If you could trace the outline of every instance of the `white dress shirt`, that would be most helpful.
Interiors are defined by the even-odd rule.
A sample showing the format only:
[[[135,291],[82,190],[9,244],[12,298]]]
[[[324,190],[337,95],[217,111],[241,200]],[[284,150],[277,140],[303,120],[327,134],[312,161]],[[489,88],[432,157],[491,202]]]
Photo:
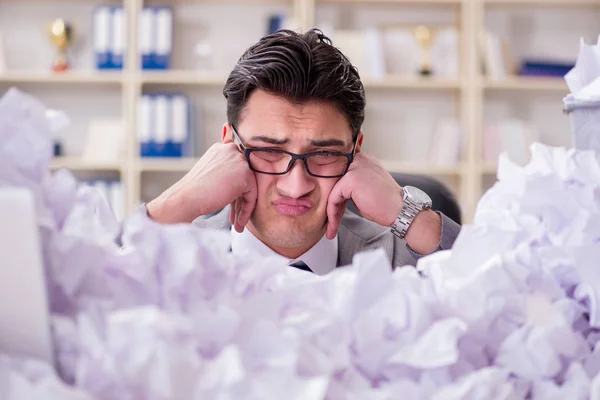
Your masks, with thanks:
[[[325,234],[313,247],[296,259],[288,259],[290,264],[296,261],[303,261],[316,275],[324,275],[335,269],[337,265],[338,251],[338,235],[332,240],[327,239]],[[269,256],[278,254],[253,235],[246,227],[242,233],[237,232],[232,225],[231,232],[232,237],[231,244],[231,249],[234,254],[242,254],[246,252],[254,252],[261,256]]]

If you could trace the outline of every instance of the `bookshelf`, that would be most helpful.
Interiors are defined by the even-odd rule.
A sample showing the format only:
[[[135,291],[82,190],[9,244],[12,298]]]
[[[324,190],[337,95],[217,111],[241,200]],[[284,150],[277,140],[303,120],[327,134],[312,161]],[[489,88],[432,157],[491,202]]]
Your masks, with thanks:
[[[496,173],[496,163],[484,160],[482,147],[484,126],[490,107],[488,103],[507,96],[516,96],[526,110],[538,95],[554,98],[559,109],[561,98],[569,92],[562,78],[509,77],[501,80],[491,80],[481,74],[478,38],[486,25],[487,14],[494,10],[517,12],[524,9],[535,10],[557,9],[560,14],[575,9],[598,11],[600,0],[254,0],[213,1],[209,0],[99,0],[57,0],[49,1],[23,0],[17,3],[6,0],[0,0],[0,31],[39,29],[31,38],[51,55],[52,49],[39,30],[40,21],[56,16],[75,19],[80,27],[91,23],[91,12],[98,4],[122,4],[127,14],[127,39],[125,69],[118,71],[97,71],[93,69],[90,49],[80,51],[79,68],[64,74],[52,74],[43,66],[33,69],[22,59],[6,72],[0,72],[0,94],[13,85],[40,97],[49,105],[55,107],[53,94],[57,92],[58,106],[69,101],[76,107],[80,96],[89,96],[87,110],[81,118],[93,116],[94,98],[99,92],[108,116],[122,118],[125,124],[125,152],[119,163],[86,163],[75,155],[81,146],[54,160],[51,169],[67,168],[77,173],[118,174],[125,187],[126,213],[132,212],[152,186],[163,190],[195,164],[196,158],[170,159],[143,159],[139,157],[137,137],[137,103],[142,94],[160,91],[181,90],[192,97],[203,111],[203,123],[212,128],[219,127],[225,120],[225,104],[220,93],[231,66],[211,72],[194,71],[192,60],[186,54],[196,21],[190,17],[205,9],[232,32],[217,29],[213,35],[222,37],[223,43],[235,43],[237,51],[230,53],[239,55],[244,47],[236,38],[251,37],[250,43],[259,38],[268,12],[286,10],[302,29],[317,26],[323,14],[359,14],[366,9],[413,11],[424,20],[437,15],[447,16],[458,31],[459,75],[454,78],[442,77],[410,77],[392,74],[380,79],[364,77],[363,81],[367,92],[367,103],[390,104],[401,98],[425,102],[435,97],[437,104],[453,103],[442,111],[452,113],[464,129],[461,145],[461,159],[454,165],[436,165],[423,161],[390,158],[387,152],[378,158],[388,171],[430,175],[448,183],[458,196],[466,222],[471,220],[477,202]],[[144,4],[173,6],[176,21],[180,21],[174,32],[174,52],[173,69],[165,71],[148,71],[140,69],[138,58],[138,18]],[[383,124],[372,122],[381,116],[368,107],[366,117],[374,133],[364,138],[377,150],[385,146],[381,133]],[[199,148],[206,148],[220,136],[213,128],[210,134],[204,133]],[[263,18],[256,23],[244,23],[245,13]],[[237,16],[224,13],[222,9],[231,6],[239,8]],[[349,17],[359,26],[366,23],[363,15]],[[169,176],[162,186],[155,181],[154,175]],[[81,121],[78,133],[68,138],[81,143]],[[571,42],[572,52],[577,52],[578,41]],[[32,20],[21,25],[19,18]],[[222,23],[224,15],[228,17],[228,23]],[[391,127],[397,121],[390,117]],[[6,51],[16,51],[14,46]],[[437,113],[435,106],[430,113]]]

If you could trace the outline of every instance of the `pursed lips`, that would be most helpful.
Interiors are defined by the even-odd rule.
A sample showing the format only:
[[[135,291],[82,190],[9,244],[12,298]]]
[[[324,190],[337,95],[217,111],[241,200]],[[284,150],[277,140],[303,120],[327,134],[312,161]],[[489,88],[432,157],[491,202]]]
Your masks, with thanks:
[[[278,213],[288,216],[300,216],[305,214],[309,212],[313,205],[312,201],[304,199],[282,198],[274,201],[273,204]]]

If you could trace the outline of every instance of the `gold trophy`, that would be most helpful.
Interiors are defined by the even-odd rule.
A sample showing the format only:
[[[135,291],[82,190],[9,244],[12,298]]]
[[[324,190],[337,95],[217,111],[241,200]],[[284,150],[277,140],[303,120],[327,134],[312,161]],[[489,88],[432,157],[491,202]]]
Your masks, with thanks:
[[[431,66],[430,53],[430,49],[433,37],[431,30],[427,26],[419,25],[414,30],[414,34],[419,43],[421,49],[420,60],[420,64],[419,73],[424,76],[428,76],[432,73]]]
[[[72,45],[74,33],[74,28],[71,24],[62,19],[56,19],[51,24],[49,30],[50,39],[57,49],[57,56],[53,64],[53,72],[61,72],[69,70],[70,67],[67,52],[68,48]]]

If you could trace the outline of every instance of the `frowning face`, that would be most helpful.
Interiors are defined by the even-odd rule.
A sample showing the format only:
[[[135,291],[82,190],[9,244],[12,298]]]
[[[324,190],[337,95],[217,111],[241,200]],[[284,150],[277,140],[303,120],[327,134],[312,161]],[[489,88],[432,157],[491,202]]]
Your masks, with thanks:
[[[309,175],[302,160],[297,160],[287,174],[279,175],[272,175],[261,173],[255,173],[258,190],[257,203],[247,228],[258,238],[278,253],[293,258],[302,254],[322,238],[325,232],[327,217],[327,199],[333,187],[340,178],[322,178]],[[299,104],[292,103],[285,99],[256,89],[247,101],[240,123],[235,128],[238,136],[247,148],[281,149],[296,154],[320,152],[351,153],[354,147],[353,135],[347,119],[331,104],[316,101]],[[319,169],[335,170],[335,163],[343,163],[344,157],[321,157],[315,160],[311,170],[313,174]],[[290,163],[275,154],[264,153],[265,157],[255,159],[266,168],[279,168],[278,162],[285,166]],[[231,142],[234,135],[231,126],[225,125],[223,142]],[[356,152],[360,151],[360,140],[356,147]]]

